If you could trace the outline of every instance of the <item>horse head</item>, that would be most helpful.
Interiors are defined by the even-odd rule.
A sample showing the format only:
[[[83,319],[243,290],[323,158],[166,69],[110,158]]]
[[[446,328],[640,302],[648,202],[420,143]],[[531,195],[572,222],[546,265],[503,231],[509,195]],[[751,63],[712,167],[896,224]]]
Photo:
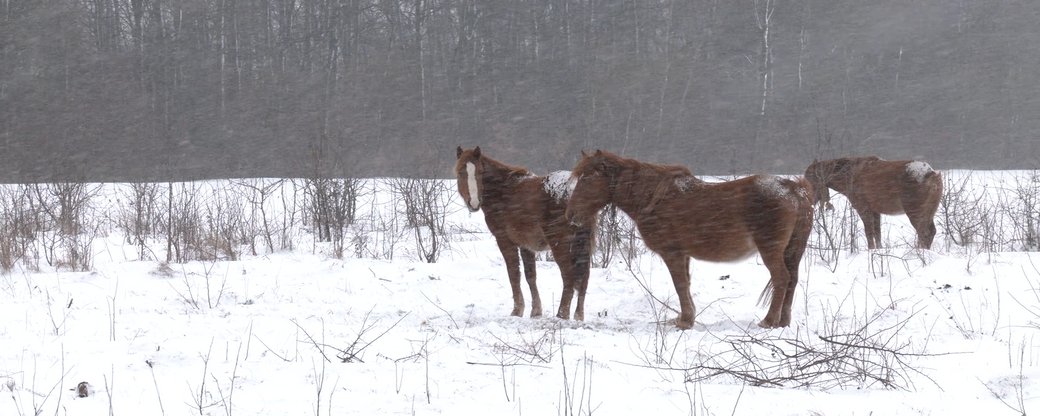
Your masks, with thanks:
[[[582,151],[580,159],[572,171],[568,184],[570,196],[565,213],[565,219],[576,225],[588,224],[598,211],[612,201],[613,191],[616,184],[617,167],[614,162],[617,157],[601,150],[596,150],[591,156]]]
[[[830,196],[830,191],[828,187],[828,182],[835,171],[835,165],[829,161],[821,161],[814,160],[806,170],[804,175],[811,185],[813,189],[813,196],[812,200],[813,204],[818,204],[821,208],[825,208],[829,210],[833,209],[833,205],[829,202]]]
[[[466,206],[471,212],[475,212],[480,209],[482,201],[481,197],[482,193],[483,180],[482,179],[484,167],[482,159],[481,150],[479,146],[472,149],[464,150],[460,145],[457,149],[457,161],[455,167],[455,173],[457,177],[457,185],[459,194],[463,199]]]

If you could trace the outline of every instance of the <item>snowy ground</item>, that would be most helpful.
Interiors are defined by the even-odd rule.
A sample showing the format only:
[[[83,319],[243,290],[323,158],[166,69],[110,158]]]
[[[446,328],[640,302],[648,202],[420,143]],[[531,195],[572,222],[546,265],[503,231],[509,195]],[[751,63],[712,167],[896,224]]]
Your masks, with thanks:
[[[507,317],[512,305],[503,263],[479,213],[469,214],[458,205],[450,216],[455,232],[449,250],[437,264],[422,263],[403,253],[392,261],[354,258],[335,260],[306,244],[296,251],[246,257],[242,260],[163,265],[155,261],[141,261],[117,231],[95,243],[93,272],[15,271],[0,277],[0,388],[10,399],[0,400],[0,415],[342,415],[346,414],[631,415],[877,415],[1020,414],[1040,411],[1040,254],[1033,252],[982,253],[954,246],[941,234],[935,251],[911,251],[912,230],[902,218],[884,217],[883,229],[889,249],[843,253],[832,262],[818,249],[805,256],[792,327],[765,331],[754,326],[766,311],[755,304],[768,275],[757,256],[737,264],[692,263],[693,288],[699,314],[694,330],[678,331],[665,320],[674,318],[639,283],[646,283],[653,296],[677,306],[668,272],[653,253],[592,270],[585,322],[561,321],[554,316],[561,286],[555,263],[539,261],[539,284],[547,317]],[[732,374],[710,375],[712,366],[766,376],[782,385],[743,382]],[[802,354],[813,349],[842,351],[844,356],[822,354],[785,362],[779,353]],[[89,384],[89,396],[81,399],[74,390],[81,381]],[[823,340],[873,347],[849,350]],[[828,368],[812,359],[836,361]],[[743,360],[740,351],[761,354]]]

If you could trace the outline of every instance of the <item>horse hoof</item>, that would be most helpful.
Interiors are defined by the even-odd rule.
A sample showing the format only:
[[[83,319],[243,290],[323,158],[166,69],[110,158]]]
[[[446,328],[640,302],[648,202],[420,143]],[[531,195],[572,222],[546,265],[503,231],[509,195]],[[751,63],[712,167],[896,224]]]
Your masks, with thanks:
[[[766,319],[764,319],[757,324],[761,328],[768,329],[786,327],[789,325],[778,322],[771,322]]]
[[[677,329],[683,330],[687,330],[692,328],[693,326],[693,320],[687,321],[682,320],[678,318],[675,322]]]
[[[518,317],[522,317],[523,315],[523,310],[521,309],[515,309],[511,312],[510,316]]]
[[[556,315],[556,317],[562,320],[568,320],[570,319],[569,314],[561,312]]]
[[[543,315],[541,310],[532,310],[530,316],[531,318],[535,318],[542,317],[542,315]]]

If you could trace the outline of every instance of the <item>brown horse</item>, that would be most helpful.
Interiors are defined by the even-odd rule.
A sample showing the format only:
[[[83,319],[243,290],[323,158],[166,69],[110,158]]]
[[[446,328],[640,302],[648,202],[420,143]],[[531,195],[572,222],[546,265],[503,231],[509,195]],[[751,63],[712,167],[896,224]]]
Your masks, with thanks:
[[[510,166],[483,155],[479,147],[467,150],[458,147],[455,169],[458,181],[458,190],[470,212],[483,210],[486,224],[494,237],[505,261],[514,301],[512,316],[522,316],[525,304],[520,284],[519,262],[523,262],[524,272],[532,297],[531,317],[542,316],[541,302],[536,284],[535,252],[549,249],[559,267],[563,283],[563,290],[557,317],[568,320],[571,301],[577,288],[577,303],[574,315],[575,320],[584,320],[584,301],[589,277],[593,222],[580,226],[571,225],[563,216],[566,208],[568,172],[557,172],[548,176],[536,176],[523,168]]]
[[[721,183],[707,183],[695,177],[684,167],[645,163],[598,150],[590,156],[584,153],[572,172],[570,185],[572,190],[566,214],[568,219],[579,224],[591,221],[602,207],[612,203],[633,219],[647,247],[661,256],[671,275],[680,303],[680,314],[676,322],[678,328],[689,329],[694,323],[695,309],[690,291],[689,257],[707,261],[726,262],[741,260],[758,252],[770,274],[770,280],[761,294],[760,302],[771,294],[768,313],[758,325],[765,328],[789,326],[791,318],[791,307],[798,279],[799,266],[811,230],[813,214],[809,184],[803,180],[790,180],[768,175],[758,175]]]
[[[936,232],[934,218],[943,190],[942,176],[923,161],[886,161],[874,156],[864,157],[851,157],[822,161],[815,161],[806,169],[805,176],[814,187],[814,202],[831,209],[829,188],[843,194],[862,220],[869,249],[879,248],[881,244],[881,214],[891,215],[906,214],[917,233],[917,248],[930,249]]]

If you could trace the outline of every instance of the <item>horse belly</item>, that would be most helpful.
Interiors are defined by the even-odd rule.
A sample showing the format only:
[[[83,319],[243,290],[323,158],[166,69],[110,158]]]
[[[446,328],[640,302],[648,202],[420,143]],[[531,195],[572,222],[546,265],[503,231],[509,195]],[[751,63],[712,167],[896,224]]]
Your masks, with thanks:
[[[872,206],[873,210],[879,213],[887,215],[899,215],[904,214],[903,202],[902,202],[901,198],[895,198],[885,201],[880,201]]]
[[[899,215],[904,213],[902,197],[903,189],[898,182],[892,181],[888,175],[877,174],[865,175],[858,179],[856,186],[857,191],[848,198],[854,206],[858,204],[867,208],[871,211],[887,215]]]
[[[693,243],[689,246],[688,251],[690,256],[699,260],[713,262],[734,262],[746,259],[752,256],[758,252],[757,247],[753,240],[750,236],[714,236],[714,238],[694,238]]]
[[[714,232],[709,224],[696,224],[686,223],[684,229],[677,230],[667,229],[641,230],[645,243],[649,249],[659,253],[672,252],[678,250],[689,256],[698,260],[713,262],[733,262],[745,259],[759,252],[749,232],[728,233],[721,230]]]
[[[548,244],[547,239],[541,227],[537,225],[532,225],[528,227],[521,227],[511,228],[509,234],[511,240],[523,247],[533,251],[543,251],[548,249]]]

